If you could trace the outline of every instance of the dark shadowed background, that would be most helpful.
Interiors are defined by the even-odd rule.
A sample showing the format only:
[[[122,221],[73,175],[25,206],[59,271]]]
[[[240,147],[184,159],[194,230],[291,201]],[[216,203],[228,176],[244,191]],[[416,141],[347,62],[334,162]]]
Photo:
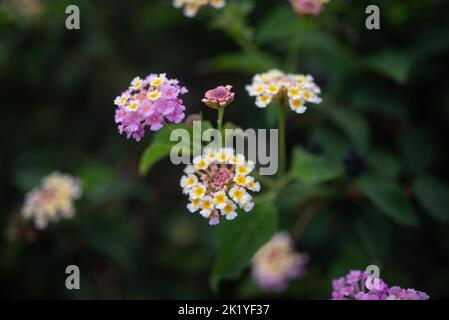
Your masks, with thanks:
[[[382,278],[388,282],[425,291],[433,298],[447,298],[449,294],[449,205],[447,137],[449,86],[447,79],[449,44],[448,1],[384,1],[332,0],[318,18],[296,17],[286,0],[229,1],[232,5],[222,11],[203,9],[195,19],[185,18],[168,0],[88,1],[3,0],[0,4],[0,136],[2,140],[0,158],[1,233],[0,242],[0,297],[7,298],[233,298],[278,297],[314,299],[330,299],[331,279],[371,264],[380,265]],[[221,84],[232,84],[236,92],[235,103],[226,110],[226,120],[244,127],[274,127],[276,113],[256,108],[244,89],[254,73],[289,66],[296,72],[313,74],[322,89],[324,102],[299,116],[288,112],[287,141],[289,153],[298,146],[350,171],[364,162],[367,168],[357,177],[319,185],[332,195],[310,199],[311,189],[296,182],[289,186],[279,204],[280,229],[290,230],[299,216],[313,205],[317,211],[300,238],[297,245],[311,257],[305,278],[293,282],[283,294],[265,293],[253,285],[248,268],[239,278],[222,282],[218,291],[210,290],[209,275],[217,255],[215,229],[185,209],[187,202],[178,185],[182,170],[165,160],[155,165],[147,176],[141,177],[138,172],[139,158],[151,140],[150,133],[139,143],[120,135],[114,122],[114,98],[126,88],[133,77],[162,72],[177,79],[191,91],[185,96],[186,114],[202,112],[205,118],[215,122],[215,113],[203,107],[200,101],[205,90]],[[82,179],[84,194],[78,202],[76,218],[52,225],[40,233],[20,220],[20,210],[25,195],[47,174],[55,170],[72,174]],[[381,9],[381,30],[369,31],[365,28],[365,6],[376,3]],[[65,289],[65,266],[77,264],[81,271],[81,290],[72,292]],[[81,12],[81,30],[65,29],[65,7],[70,4],[78,5]],[[381,190],[360,190],[356,180],[365,178],[364,188]],[[404,192],[405,198],[396,199],[391,190]],[[410,225],[405,217],[415,215],[417,223]],[[351,150],[359,156],[345,162]]]

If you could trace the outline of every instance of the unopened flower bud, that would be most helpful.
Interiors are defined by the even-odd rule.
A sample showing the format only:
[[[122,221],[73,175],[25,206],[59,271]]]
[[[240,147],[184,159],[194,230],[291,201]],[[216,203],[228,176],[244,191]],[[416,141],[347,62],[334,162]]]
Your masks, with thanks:
[[[233,86],[228,85],[226,86],[219,86],[213,89],[209,90],[205,93],[205,97],[201,101],[211,108],[218,109],[223,108],[232,103],[234,99],[235,93],[231,91]]]

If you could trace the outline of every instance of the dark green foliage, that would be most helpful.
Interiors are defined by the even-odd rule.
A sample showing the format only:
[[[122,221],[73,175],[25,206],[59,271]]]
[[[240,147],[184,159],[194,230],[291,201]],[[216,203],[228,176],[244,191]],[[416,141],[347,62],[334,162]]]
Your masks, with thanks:
[[[34,15],[5,9],[4,0],[0,4],[0,92],[2,97],[0,170],[2,205],[0,220],[0,298],[244,298],[265,297],[329,299],[332,278],[372,264],[379,264],[384,281],[425,291],[433,298],[447,298],[449,277],[449,186],[447,142],[449,87],[447,79],[449,44],[449,4],[444,1],[374,1],[381,9],[381,31],[365,30],[365,1],[332,0],[318,17],[298,17],[284,0],[229,0],[230,5],[222,11],[204,10],[194,19],[187,19],[166,0],[94,1],[42,1],[42,13]],[[186,114],[202,112],[206,128],[216,123],[214,110],[203,108],[201,101],[204,91],[221,84],[233,84],[236,93],[235,102],[226,109],[225,120],[241,128],[276,128],[278,113],[274,110],[259,110],[244,89],[253,74],[275,67],[291,72],[312,74],[322,89],[323,103],[309,108],[302,116],[287,112],[288,173],[285,179],[264,181],[255,210],[211,228],[199,215],[189,213],[178,182],[183,168],[171,165],[167,159],[171,146],[168,130],[146,135],[140,144],[119,135],[114,119],[114,100],[135,76],[144,76],[151,72],[165,72],[190,89],[185,98]],[[42,177],[56,169],[80,177],[84,190],[75,218],[52,225],[44,232],[33,233],[19,218],[24,196]],[[252,255],[278,230],[290,231],[310,257],[306,276],[278,295],[262,293],[251,280],[248,268]],[[354,149],[366,160],[366,168],[355,178],[345,174],[345,156]],[[76,263],[81,269],[81,291],[65,290],[65,266]],[[64,29],[66,5],[78,4],[81,11],[81,30],[71,31]]]

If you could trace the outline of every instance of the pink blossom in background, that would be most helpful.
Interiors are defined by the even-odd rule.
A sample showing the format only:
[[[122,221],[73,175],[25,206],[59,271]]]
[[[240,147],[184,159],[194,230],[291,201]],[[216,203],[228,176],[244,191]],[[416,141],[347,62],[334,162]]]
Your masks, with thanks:
[[[41,183],[27,194],[25,200],[22,210],[22,216],[27,219],[33,219],[37,229],[45,229],[49,223],[56,222],[64,218],[67,219],[73,217],[75,213],[75,209],[74,202],[81,197],[82,191],[80,180],[70,175],[57,172],[53,172],[42,179]]]
[[[305,266],[308,261],[308,255],[300,253],[295,251],[292,240],[289,234],[285,232],[278,232],[273,236],[271,240],[260,249],[253,258],[252,263],[252,276],[256,283],[262,288],[268,290],[283,291],[291,280],[302,277],[305,273]]]
[[[323,3],[327,1],[319,0],[290,0],[293,10],[299,14],[304,15],[313,15],[315,16],[320,14],[323,8]]]

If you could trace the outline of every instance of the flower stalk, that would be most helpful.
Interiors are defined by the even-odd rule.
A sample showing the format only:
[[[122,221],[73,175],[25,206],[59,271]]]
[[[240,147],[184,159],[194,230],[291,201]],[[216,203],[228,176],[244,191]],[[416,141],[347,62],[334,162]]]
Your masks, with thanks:
[[[286,107],[284,101],[284,99],[281,99],[279,106],[278,126],[279,134],[279,176],[281,177],[285,174],[286,170],[286,131],[285,127],[286,117]]]
[[[222,125],[224,113],[224,108],[219,108],[218,111],[217,128],[221,133],[222,130]]]

